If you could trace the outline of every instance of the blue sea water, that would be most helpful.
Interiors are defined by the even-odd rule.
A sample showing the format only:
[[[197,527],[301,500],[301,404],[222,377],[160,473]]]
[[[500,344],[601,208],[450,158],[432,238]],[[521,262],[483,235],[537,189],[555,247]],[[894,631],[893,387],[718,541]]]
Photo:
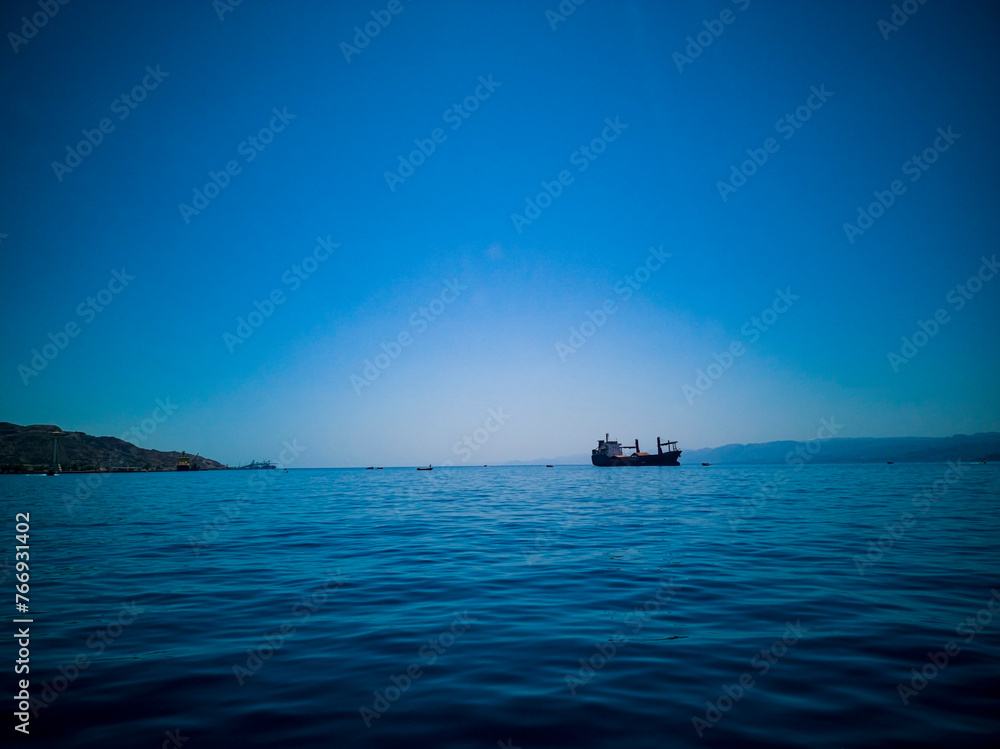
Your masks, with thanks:
[[[997,465],[900,464],[649,468],[537,467],[269,471],[0,477],[4,606],[5,743],[47,747],[482,747],[984,747],[1000,745],[1000,471]],[[15,513],[30,512],[30,739],[17,734],[13,638]]]

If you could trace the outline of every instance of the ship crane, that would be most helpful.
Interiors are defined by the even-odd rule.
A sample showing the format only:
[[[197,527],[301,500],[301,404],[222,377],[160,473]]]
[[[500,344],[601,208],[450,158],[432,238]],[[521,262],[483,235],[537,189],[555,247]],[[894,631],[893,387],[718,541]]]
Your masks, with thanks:
[[[657,441],[658,454],[663,454],[663,448],[667,448],[668,452],[677,450],[677,441],[670,441],[662,442],[658,436]]]

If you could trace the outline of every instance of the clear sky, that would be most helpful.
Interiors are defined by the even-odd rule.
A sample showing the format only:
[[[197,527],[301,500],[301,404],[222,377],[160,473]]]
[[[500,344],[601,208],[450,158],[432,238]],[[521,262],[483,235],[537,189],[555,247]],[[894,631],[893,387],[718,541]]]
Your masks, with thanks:
[[[842,436],[932,436],[1000,430],[1000,282],[988,262],[998,253],[998,15],[994,2],[909,1],[895,15],[891,2],[631,1],[456,3],[409,2],[51,3],[13,0],[0,12],[3,166],[0,192],[0,420],[121,436],[145,447],[194,451],[228,463],[278,457],[285,441],[304,448],[294,466],[472,464],[586,453],[605,432],[647,447],[659,436],[689,448],[815,436],[822,418],[835,419]]]

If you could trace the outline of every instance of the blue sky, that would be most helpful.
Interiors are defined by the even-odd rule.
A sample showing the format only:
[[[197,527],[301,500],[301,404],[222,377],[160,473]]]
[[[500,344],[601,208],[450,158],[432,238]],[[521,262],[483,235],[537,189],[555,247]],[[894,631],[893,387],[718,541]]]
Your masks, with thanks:
[[[990,3],[928,1],[893,31],[891,3],[622,2],[587,1],[559,21],[556,1],[493,4],[244,2],[223,14],[211,3],[68,3],[50,18],[43,5],[17,0],[1,13],[0,78],[5,104],[0,213],[0,419],[118,436],[152,418],[159,399],[177,406],[136,444],[197,452],[227,463],[277,457],[285,440],[305,448],[296,466],[475,464],[583,453],[605,432],[649,444],[659,435],[689,447],[815,437],[821,418],[835,418],[845,436],[930,436],[1000,430],[1000,284],[984,261],[996,255],[998,187],[996,7]],[[941,309],[948,319],[901,363],[904,343]],[[843,228],[878,197],[889,203],[861,234]],[[274,291],[282,301],[255,327],[237,329]],[[343,52],[366,22],[380,29],[363,48]]]

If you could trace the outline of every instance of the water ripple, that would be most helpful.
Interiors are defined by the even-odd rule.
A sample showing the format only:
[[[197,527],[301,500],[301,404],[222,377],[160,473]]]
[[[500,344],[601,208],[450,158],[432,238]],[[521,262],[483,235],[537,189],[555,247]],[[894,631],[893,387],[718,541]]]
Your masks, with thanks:
[[[35,746],[161,747],[169,730],[190,738],[184,746],[366,746],[495,747],[498,741],[520,747],[805,746],[994,746],[1000,743],[1000,593],[1000,502],[1000,468],[973,464],[945,493],[930,494],[946,466],[919,464],[893,466],[723,467],[605,471],[588,467],[441,469],[425,475],[402,469],[109,475],[68,513],[66,501],[77,490],[74,477],[1,477],[0,500],[6,514],[31,511],[32,696],[50,701],[31,723]],[[958,650],[941,669],[928,660],[951,642]],[[11,536],[5,533],[0,552],[13,563]],[[904,700],[898,686],[921,686]]]

